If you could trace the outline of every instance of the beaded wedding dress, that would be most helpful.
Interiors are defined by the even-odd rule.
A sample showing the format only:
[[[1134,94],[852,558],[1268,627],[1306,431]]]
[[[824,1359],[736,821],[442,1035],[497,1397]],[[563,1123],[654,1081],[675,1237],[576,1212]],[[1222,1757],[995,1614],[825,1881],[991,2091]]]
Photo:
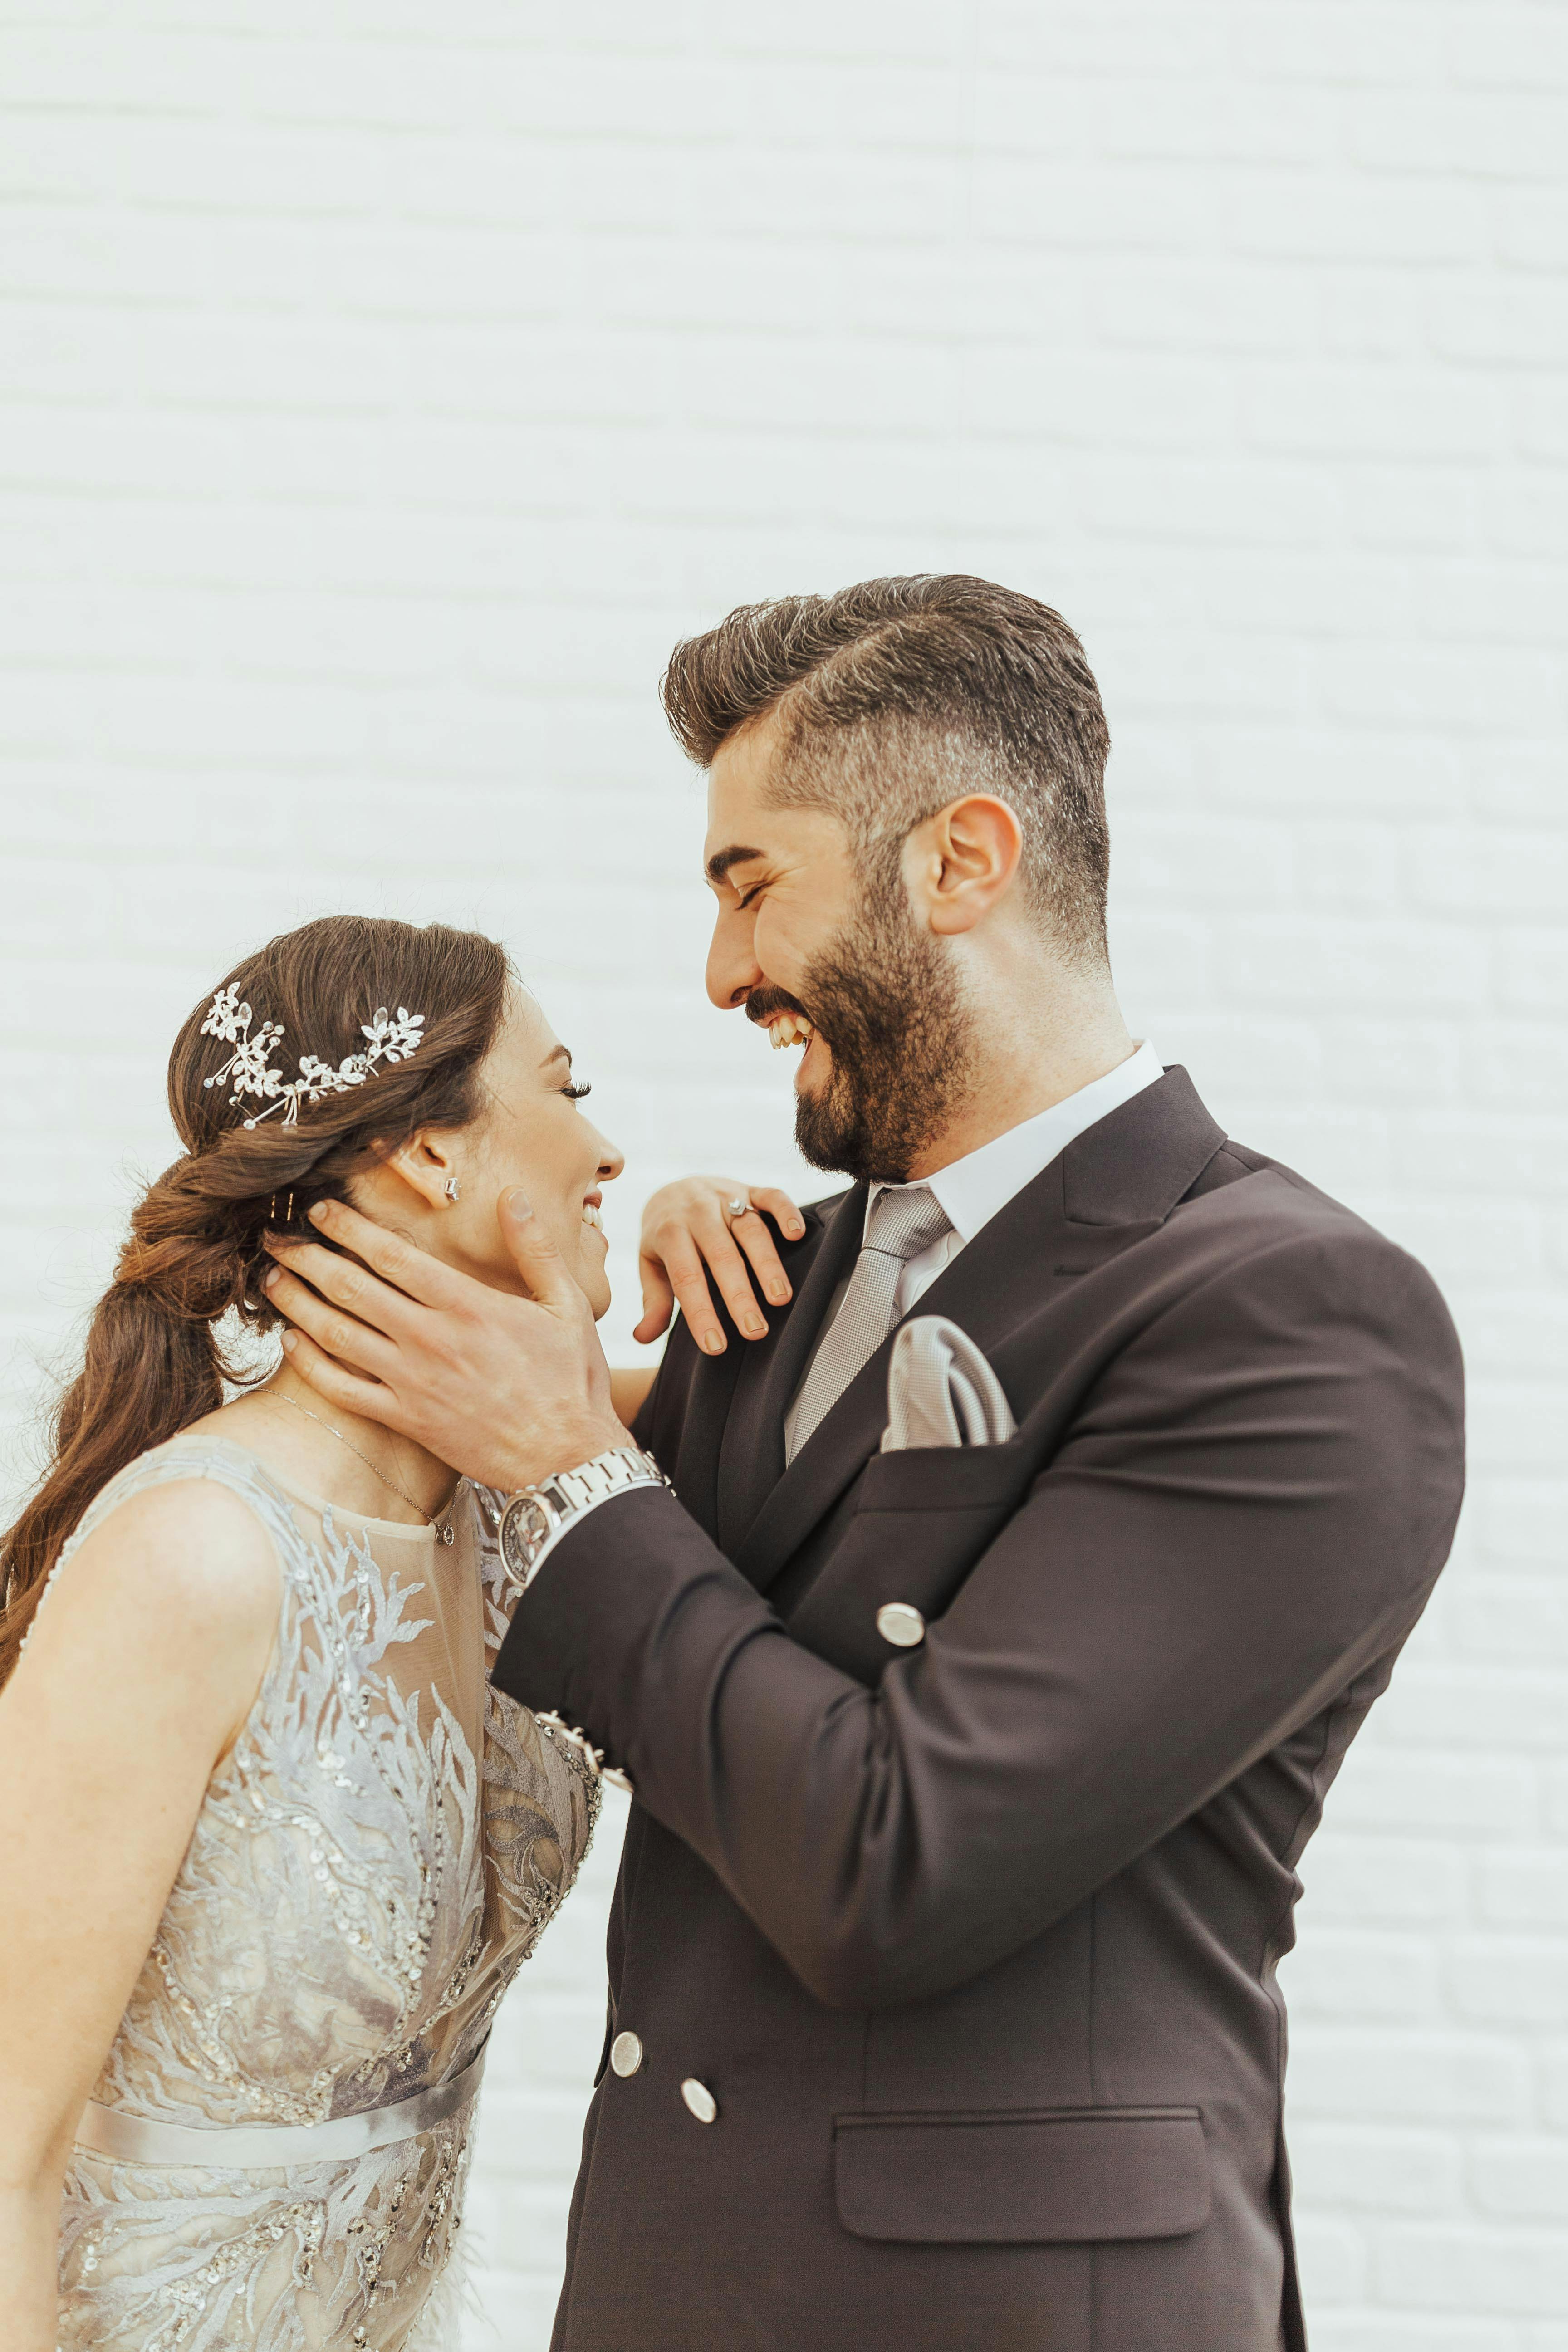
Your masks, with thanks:
[[[482,2050],[499,2001],[574,1880],[598,1812],[598,1780],[578,1747],[489,1685],[486,1671],[508,1623],[490,1497],[464,1485],[434,1528],[367,1520],[291,1492],[252,1454],[223,1440],[181,1438],[132,1464],[96,1500],[62,1559],[128,1495],[173,1479],[215,1479],[256,1513],[273,1538],[282,1577],[276,1647],[248,1719],[210,1783],[174,1886],[79,2132],[61,2213],[61,2352],[447,2352],[457,2339],[459,2209]]]

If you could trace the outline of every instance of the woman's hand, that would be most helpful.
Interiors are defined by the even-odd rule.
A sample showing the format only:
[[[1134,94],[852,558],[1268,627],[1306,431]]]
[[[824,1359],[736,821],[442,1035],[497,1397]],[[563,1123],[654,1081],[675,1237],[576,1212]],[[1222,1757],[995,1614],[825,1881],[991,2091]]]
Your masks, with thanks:
[[[644,1212],[638,1256],[645,1313],[633,1336],[646,1345],[665,1332],[679,1304],[699,1346],[714,1356],[726,1349],[726,1339],[709,1289],[709,1272],[738,1328],[747,1339],[763,1339],[768,1328],[752,1286],[774,1306],[785,1303],[793,1293],[763,1215],[773,1217],[785,1239],[798,1239],[806,1230],[799,1208],[782,1190],[700,1175],[664,1186],[650,1198]],[[731,1218],[725,1206],[738,1199],[749,1202],[744,1213]]]

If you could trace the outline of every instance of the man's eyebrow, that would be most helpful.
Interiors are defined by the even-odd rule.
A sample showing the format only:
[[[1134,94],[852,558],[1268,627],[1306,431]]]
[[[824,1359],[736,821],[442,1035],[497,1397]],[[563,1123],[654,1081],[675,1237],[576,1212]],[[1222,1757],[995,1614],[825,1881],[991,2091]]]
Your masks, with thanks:
[[[564,1060],[570,1068],[573,1058],[570,1049],[558,1043],[543,1059],[539,1066],[542,1069],[546,1069],[558,1060]]]
[[[705,869],[706,877],[710,883],[716,884],[723,880],[734,865],[761,857],[765,854],[759,848],[742,845],[731,845],[709,857]]]

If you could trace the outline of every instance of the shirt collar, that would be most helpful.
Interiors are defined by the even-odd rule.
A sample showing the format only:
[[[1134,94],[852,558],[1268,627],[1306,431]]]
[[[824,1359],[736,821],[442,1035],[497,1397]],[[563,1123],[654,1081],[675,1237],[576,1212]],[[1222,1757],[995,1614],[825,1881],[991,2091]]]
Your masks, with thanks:
[[[1046,1110],[1025,1120],[931,1176],[920,1180],[935,1196],[961,1241],[965,1243],[1082,1133],[1163,1076],[1163,1066],[1152,1045],[1144,1041],[1124,1062]],[[873,1182],[868,1200],[868,1212],[881,1192],[903,1188]]]

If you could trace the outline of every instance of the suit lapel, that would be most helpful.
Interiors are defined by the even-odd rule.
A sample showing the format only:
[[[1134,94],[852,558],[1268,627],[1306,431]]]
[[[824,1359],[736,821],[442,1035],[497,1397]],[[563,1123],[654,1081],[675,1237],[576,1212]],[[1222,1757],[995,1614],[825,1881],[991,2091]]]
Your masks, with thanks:
[[[718,1477],[719,1543],[733,1559],[770,1495],[785,1475],[784,1423],[787,1409],[839,1280],[854,1263],[863,1234],[867,1187],[858,1184],[820,1211],[818,1229],[786,1259],[795,1296],[771,1341],[742,1342],[744,1352],[724,1432]]]
[[[957,1256],[919,1300],[916,1312],[947,1315],[993,1359],[1011,1327],[1037,1312],[1041,1302],[1041,1273],[1049,1285],[1051,1262],[1065,1231],[1058,1160],[1010,1202]],[[734,1559],[742,1572],[763,1591],[878,1448],[887,1423],[886,1375],[894,1336],[890,1333],[836,1402],[773,1487]]]
[[[1006,1340],[1052,1303],[1066,1278],[1084,1273],[1161,1225],[1224,1139],[1182,1068],[1173,1066],[1163,1078],[1086,1131],[993,1218],[925,1292],[913,1312],[949,1316],[982,1348],[1007,1388]],[[858,1187],[840,1203],[831,1246],[821,1247],[772,1362],[756,1370],[742,1439],[756,1464],[747,1496],[757,1496],[755,1513],[735,1520],[738,1548],[724,1544],[735,1564],[760,1591],[766,1589],[879,1447],[887,1419],[886,1381],[893,1333],[865,1365],[786,1469],[783,1458],[783,1419],[836,1283],[853,1260],[863,1232],[864,1188]],[[1026,1400],[1011,1396],[1020,1418]],[[731,1425],[741,1418],[739,1391]]]

